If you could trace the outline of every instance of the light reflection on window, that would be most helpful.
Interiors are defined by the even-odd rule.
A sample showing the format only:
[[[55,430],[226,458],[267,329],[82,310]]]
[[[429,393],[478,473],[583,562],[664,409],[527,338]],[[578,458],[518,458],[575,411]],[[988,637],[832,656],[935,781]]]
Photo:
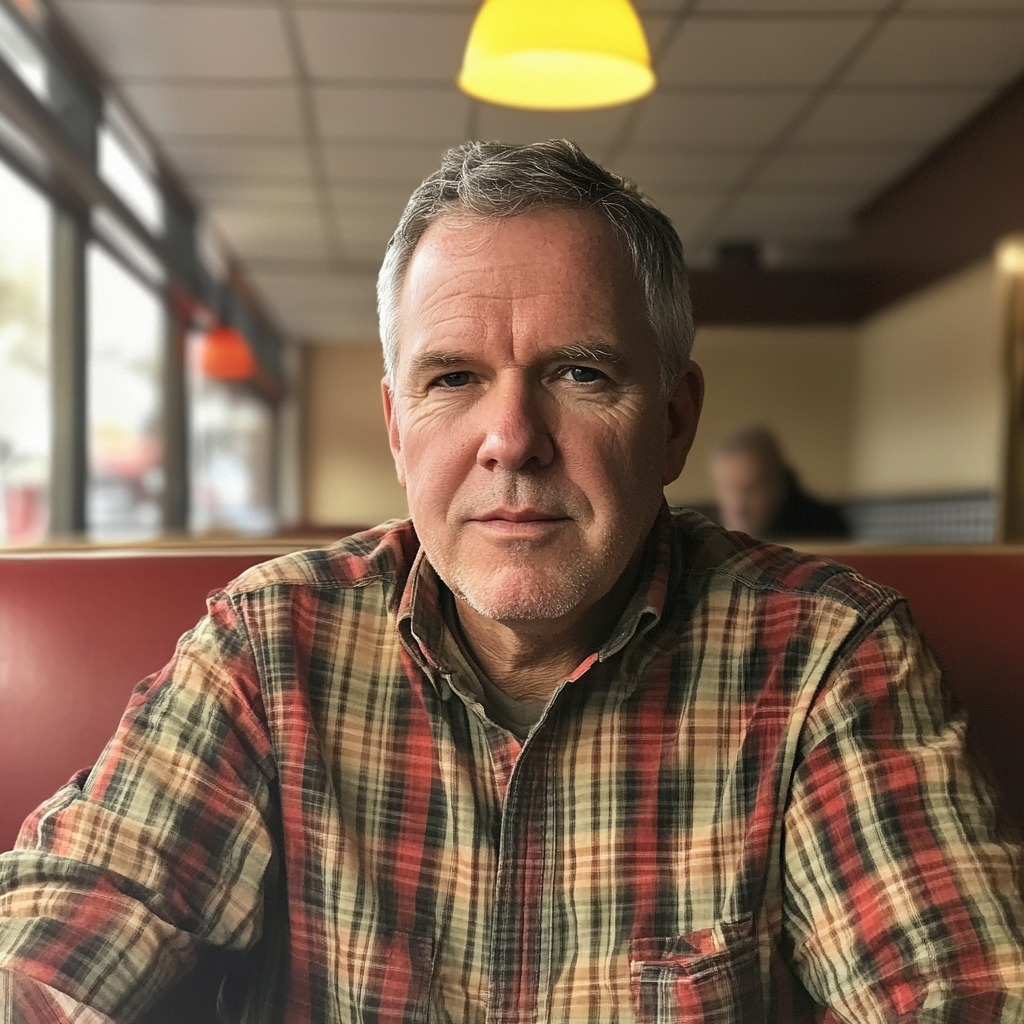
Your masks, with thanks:
[[[246,384],[209,379],[199,371],[198,350],[202,336],[196,336],[190,342],[189,403],[190,432],[189,445],[191,510],[190,529],[197,533],[236,533],[250,535],[268,535],[277,529],[274,470],[275,460],[275,414],[272,404]]]
[[[48,69],[45,57],[27,32],[19,25],[14,16],[0,6],[0,59],[7,63],[31,91],[41,100],[45,101],[49,98]]]
[[[165,328],[165,312],[157,295],[134,278],[98,245],[92,244],[88,253],[88,356],[87,367],[88,473],[86,513],[88,532],[94,539],[136,539],[156,536],[161,532],[164,483],[162,427],[162,380]]]
[[[142,224],[155,234],[162,232],[164,219],[163,199],[149,172],[109,126],[101,125],[98,135],[98,168],[101,176],[138,217]]]
[[[52,419],[50,377],[50,277],[52,214],[49,202],[0,163],[0,371],[0,543],[28,544],[42,540],[48,527]]]

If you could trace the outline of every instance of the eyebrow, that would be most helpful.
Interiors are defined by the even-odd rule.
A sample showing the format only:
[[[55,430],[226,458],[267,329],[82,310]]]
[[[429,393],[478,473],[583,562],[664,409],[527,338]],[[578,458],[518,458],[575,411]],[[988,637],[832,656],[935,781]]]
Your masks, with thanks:
[[[416,375],[466,364],[479,357],[467,352],[430,352],[414,356],[409,366],[409,372]]]
[[[566,346],[557,350],[552,354],[554,358],[565,360],[578,360],[590,362],[606,363],[612,365],[620,365],[625,361],[617,349],[601,343],[580,343]]]

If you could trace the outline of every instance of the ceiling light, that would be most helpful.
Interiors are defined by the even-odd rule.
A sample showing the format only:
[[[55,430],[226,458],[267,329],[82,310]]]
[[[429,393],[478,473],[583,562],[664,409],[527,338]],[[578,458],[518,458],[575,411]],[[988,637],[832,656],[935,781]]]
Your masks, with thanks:
[[[656,82],[642,25],[629,0],[485,0],[471,30],[457,84],[472,97],[507,106],[539,110],[572,110],[612,106],[635,100],[651,92]]]
[[[228,326],[218,326],[206,333],[201,342],[199,363],[202,372],[206,377],[218,380],[238,381],[254,379],[258,371],[258,364],[250,346],[244,336],[235,328]]]
[[[1013,275],[1024,275],[1024,235],[1013,235],[1001,240],[996,247],[996,259],[998,267],[1004,274]]]

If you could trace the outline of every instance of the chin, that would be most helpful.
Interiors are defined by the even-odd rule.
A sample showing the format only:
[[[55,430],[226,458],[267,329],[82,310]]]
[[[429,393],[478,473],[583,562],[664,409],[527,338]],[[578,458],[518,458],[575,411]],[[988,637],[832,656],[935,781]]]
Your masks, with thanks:
[[[477,574],[466,574],[472,578],[462,578],[458,572],[449,579],[442,573],[442,577],[454,594],[480,615],[498,621],[524,621],[555,620],[567,615],[584,602],[592,587],[595,575],[588,565],[555,572],[526,571],[522,568],[499,570],[483,578],[474,578]]]

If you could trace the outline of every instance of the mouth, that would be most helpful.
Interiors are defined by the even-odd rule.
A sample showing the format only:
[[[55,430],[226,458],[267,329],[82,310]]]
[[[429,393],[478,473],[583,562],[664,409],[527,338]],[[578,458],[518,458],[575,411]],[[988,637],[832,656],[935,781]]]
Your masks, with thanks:
[[[548,522],[560,521],[566,517],[529,508],[521,509],[508,509],[502,508],[474,517],[476,522],[498,522],[521,523]]]
[[[542,536],[569,521],[566,516],[529,508],[519,508],[515,509],[501,508],[473,517],[472,522],[491,534],[522,539]]]

